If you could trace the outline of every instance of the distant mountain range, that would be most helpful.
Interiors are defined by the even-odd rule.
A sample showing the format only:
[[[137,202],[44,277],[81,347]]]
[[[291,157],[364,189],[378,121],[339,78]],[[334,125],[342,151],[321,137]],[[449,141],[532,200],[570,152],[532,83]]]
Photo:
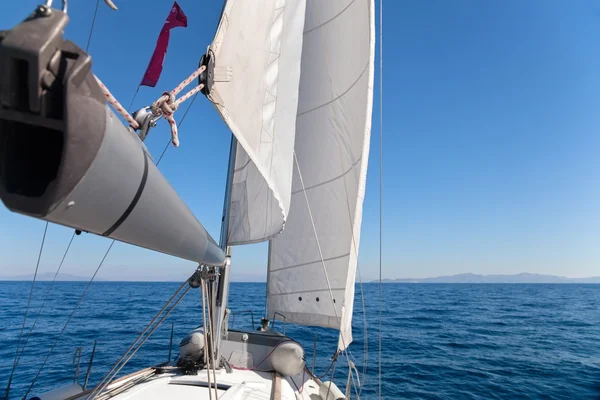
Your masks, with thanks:
[[[552,275],[547,275],[527,273],[523,273],[511,275],[482,275],[469,273],[455,275],[416,279],[417,278],[399,279],[384,279],[383,283],[600,283],[600,276],[584,278],[570,278]]]
[[[467,273],[454,275],[425,278],[383,279],[383,283],[596,283],[600,284],[600,276],[584,278],[570,278],[552,275],[547,275],[527,273],[523,273],[511,275],[484,275]],[[231,277],[233,282],[265,282],[267,278],[263,275],[241,274],[235,274]],[[143,281],[170,282],[183,282],[188,277],[179,274],[176,276],[145,276]],[[139,276],[128,276],[114,277],[99,277],[94,280],[98,281],[142,281]],[[88,281],[90,277],[59,273],[56,281]],[[0,276],[0,281],[31,281],[33,277],[32,273],[27,275],[9,276]],[[50,281],[54,279],[54,273],[48,272],[38,274],[36,281]]]

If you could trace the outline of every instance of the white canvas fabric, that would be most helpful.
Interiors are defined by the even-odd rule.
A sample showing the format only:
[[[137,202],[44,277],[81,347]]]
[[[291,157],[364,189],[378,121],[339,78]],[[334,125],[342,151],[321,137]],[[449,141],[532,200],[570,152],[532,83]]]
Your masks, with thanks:
[[[292,174],[292,158],[294,142],[300,73],[300,63],[305,10],[305,0],[228,0],[211,47],[215,60],[216,79],[211,97],[217,109],[234,134],[238,142],[230,206],[228,238],[228,245],[248,244],[267,240],[277,235],[283,228],[289,210]],[[232,79],[219,82],[218,71],[228,70]]]
[[[355,280],[366,179],[371,125],[374,69],[374,4],[372,0],[307,0],[304,29],[299,100],[296,127],[295,151],[299,168],[294,165],[290,211],[284,232],[269,242],[268,297],[269,319],[283,319],[301,324],[340,329],[339,349],[345,349],[352,340],[352,320]],[[318,244],[321,248],[325,266],[325,273]],[[329,280],[333,301],[328,286]]]

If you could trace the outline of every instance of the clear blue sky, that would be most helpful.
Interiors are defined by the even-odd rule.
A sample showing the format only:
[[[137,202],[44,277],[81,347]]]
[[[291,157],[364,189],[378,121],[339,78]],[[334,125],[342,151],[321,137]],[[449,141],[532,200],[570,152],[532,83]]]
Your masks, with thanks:
[[[593,1],[531,0],[484,1],[470,0],[391,0],[384,3],[384,276],[389,277],[419,277],[468,272],[481,273],[549,273],[570,276],[600,275],[600,75],[600,7]],[[180,131],[181,148],[170,148],[159,167],[211,233],[218,238],[229,138],[228,130],[206,99],[198,96]],[[148,1],[117,0],[118,13],[101,5],[90,48],[94,71],[124,104],[128,105],[147,65],[159,31],[172,5],[172,0]],[[165,90],[170,90],[194,69],[212,38],[221,9],[220,1],[179,0],[190,26],[173,30],[161,80],[156,88],[141,88],[134,106],[148,105]],[[0,276],[33,272],[44,222],[16,215],[0,206]],[[193,264],[123,244],[116,244],[100,277],[154,277],[183,276],[193,269]],[[364,278],[377,276],[378,248],[379,101],[375,102],[372,145],[359,260]],[[90,275],[110,241],[89,234],[77,237],[63,271],[79,275]],[[95,2],[71,0],[67,36],[82,47],[86,45]],[[265,274],[266,245],[234,250],[235,276]],[[54,272],[72,231],[51,224],[40,270]],[[10,28],[30,12],[39,1],[20,0],[1,5],[0,28]],[[157,157],[169,137],[167,125],[162,123],[145,143]]]

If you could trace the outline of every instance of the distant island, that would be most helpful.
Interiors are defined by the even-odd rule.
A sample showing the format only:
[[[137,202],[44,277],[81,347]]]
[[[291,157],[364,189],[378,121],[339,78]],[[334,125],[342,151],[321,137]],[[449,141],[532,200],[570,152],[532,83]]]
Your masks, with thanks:
[[[600,276],[583,278],[569,278],[560,276],[524,273],[509,275],[484,275],[469,273],[427,278],[383,279],[383,283],[600,283]]]

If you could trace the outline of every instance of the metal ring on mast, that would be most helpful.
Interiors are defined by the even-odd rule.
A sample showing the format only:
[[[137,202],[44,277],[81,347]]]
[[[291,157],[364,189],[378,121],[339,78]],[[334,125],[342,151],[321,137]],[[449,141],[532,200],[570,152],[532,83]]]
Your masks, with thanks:
[[[114,10],[118,10],[117,6],[114,4],[112,0],[104,0],[107,6]],[[68,5],[68,0],[62,0],[62,12],[67,13]],[[52,6],[53,0],[46,0],[45,7],[49,10]]]
[[[62,0],[62,6],[63,4],[62,11],[62,12],[66,14],[67,12],[68,4],[68,0]],[[49,10],[52,6],[53,0],[46,0],[45,7]]]

